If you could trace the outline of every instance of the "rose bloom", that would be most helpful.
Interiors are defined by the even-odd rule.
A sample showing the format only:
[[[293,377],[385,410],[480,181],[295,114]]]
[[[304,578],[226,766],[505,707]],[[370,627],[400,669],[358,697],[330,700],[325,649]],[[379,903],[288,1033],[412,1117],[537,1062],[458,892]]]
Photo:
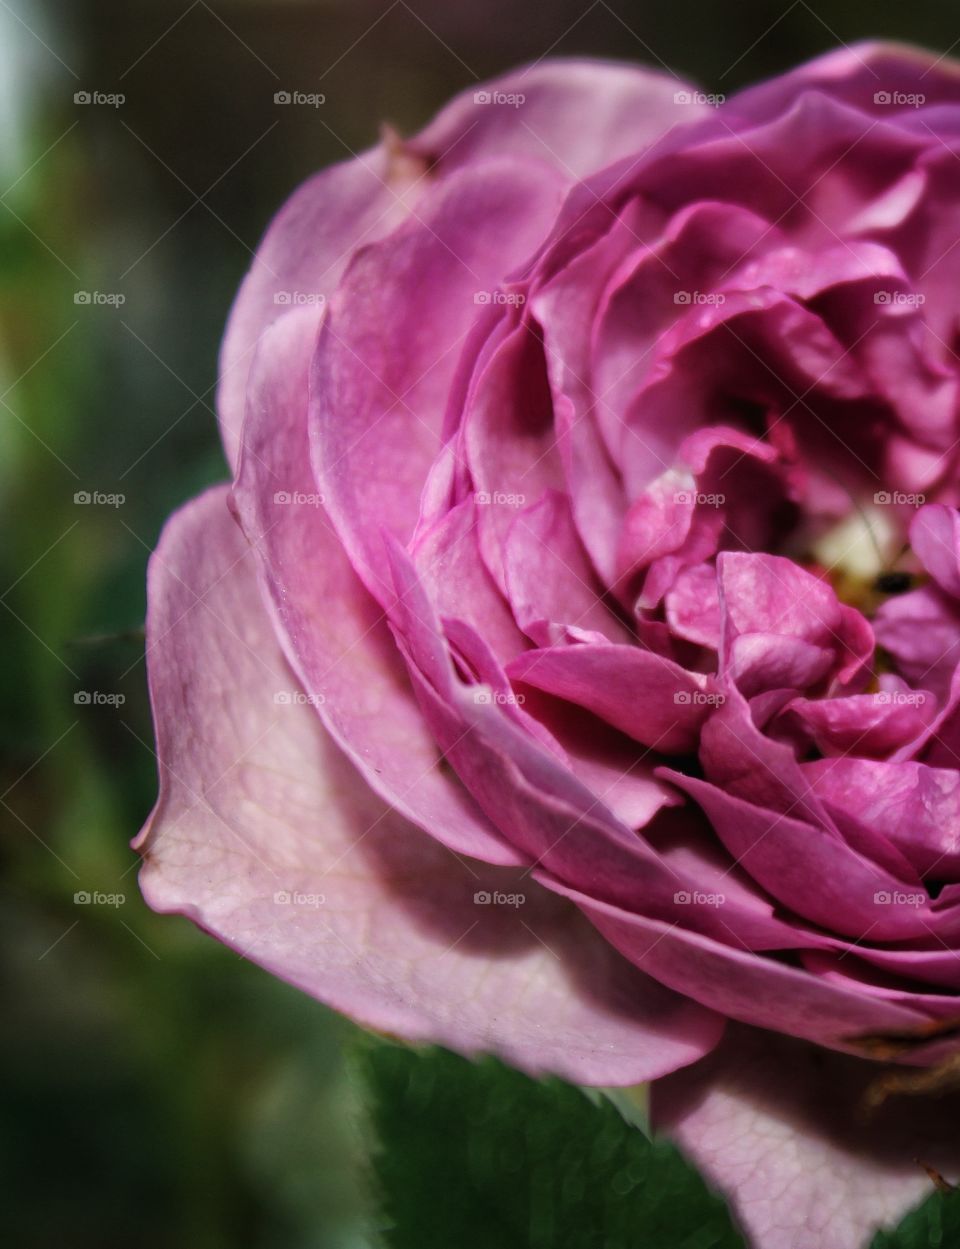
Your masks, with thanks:
[[[642,68],[584,61],[546,61],[455,99],[413,140],[386,131],[379,146],[306,182],[272,222],[236,300],[222,348],[219,411],[234,479],[188,504],[169,521],[150,566],[147,652],[160,762],[160,799],[139,840],[144,895],[156,910],[182,913],[244,955],[370,1028],[602,1087],[650,1083],[651,1117],[727,1196],[751,1243],[761,1249],[854,1249],[958,1170],[957,1103],[948,1093],[960,1063],[960,551],[957,357],[960,260],[960,75],[956,65],[910,49],[870,45],[839,51],[724,101]]]

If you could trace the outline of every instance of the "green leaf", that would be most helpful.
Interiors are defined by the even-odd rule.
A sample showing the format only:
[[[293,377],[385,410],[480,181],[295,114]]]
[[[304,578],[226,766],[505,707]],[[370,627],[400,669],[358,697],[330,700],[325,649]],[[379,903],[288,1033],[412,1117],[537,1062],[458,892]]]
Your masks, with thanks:
[[[871,1249],[951,1249],[960,1244],[960,1190],[947,1193],[935,1193],[914,1211],[907,1215],[896,1231],[884,1231],[877,1234],[872,1243]]]
[[[556,1080],[536,1082],[489,1058],[475,1063],[437,1049],[418,1051],[373,1042],[363,1045],[358,1056],[377,1140],[372,1161],[386,1224],[385,1241],[393,1249],[570,1249],[635,1249],[639,1246],[668,1246],[672,1249],[743,1249],[724,1204],[668,1142],[649,1140],[608,1102],[591,1100],[580,1090]]]

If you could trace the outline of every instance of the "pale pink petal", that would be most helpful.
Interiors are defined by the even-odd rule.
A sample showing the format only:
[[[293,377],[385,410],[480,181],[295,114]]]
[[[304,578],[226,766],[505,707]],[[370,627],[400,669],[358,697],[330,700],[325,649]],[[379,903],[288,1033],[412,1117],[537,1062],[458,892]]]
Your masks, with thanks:
[[[694,98],[678,101],[678,94],[693,95],[688,85],[670,74],[637,65],[598,60],[553,58],[516,70],[490,82],[481,83],[460,95],[411,143],[414,148],[429,154],[439,151],[450,164],[464,164],[503,154],[554,165],[572,180],[583,178],[623,157],[635,156],[677,124],[688,122],[710,110]]]
[[[310,467],[306,427],[307,376],[318,312],[303,309],[274,324],[263,336],[253,370],[243,453],[233,497],[243,528],[260,562],[264,588],[284,651],[329,729],[375,791],[400,812],[457,851],[493,862],[517,864],[522,858],[502,838],[441,761],[437,746],[419,711],[384,614],[359,581],[328,518]]]
[[[863,1095],[884,1069],[875,1063],[824,1051],[807,1043],[747,1028],[733,1026],[715,1054],[686,1071],[656,1083],[650,1096],[653,1126],[671,1135],[707,1179],[727,1197],[752,1249],[866,1249],[879,1227],[897,1225],[910,1208],[935,1191],[923,1164],[933,1167],[949,1180],[957,1180],[960,1153],[955,1126],[960,1108],[959,1098],[894,1097],[872,1113],[866,1109]]]
[[[527,67],[469,89],[451,101],[419,136],[404,143],[391,135],[373,148],[316,175],[301,186],[271,222],[235,302],[222,349],[218,401],[224,445],[231,465],[237,461],[245,406],[246,382],[256,342],[264,330],[301,298],[330,298],[355,250],[388,234],[412,213],[450,173],[469,164],[510,156],[544,166],[569,183],[656,140],[664,131],[701,111],[701,106],[676,107],[673,94],[685,84],[656,71],[589,60],[551,61]],[[591,118],[590,128],[581,123],[586,110]]]
[[[220,487],[188,505],[170,521],[151,563],[148,656],[160,762],[161,797],[139,840],[144,895],[156,910],[182,912],[241,954],[365,1024],[413,1040],[438,1042],[464,1052],[492,1051],[532,1073],[553,1072],[583,1083],[630,1083],[664,1074],[699,1057],[717,1043],[722,1022],[639,974],[600,941],[574,911],[516,872],[456,857],[381,803],[332,742],[284,660],[259,599],[253,557],[227,509],[227,492]],[[476,893],[525,894],[523,903],[485,902]]]

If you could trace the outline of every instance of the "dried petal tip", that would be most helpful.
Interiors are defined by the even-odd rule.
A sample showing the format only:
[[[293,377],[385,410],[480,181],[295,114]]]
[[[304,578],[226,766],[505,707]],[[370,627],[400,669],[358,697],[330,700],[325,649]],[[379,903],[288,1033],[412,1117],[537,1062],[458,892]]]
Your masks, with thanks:
[[[405,187],[417,181],[428,172],[431,162],[423,155],[413,150],[398,131],[390,123],[382,122],[380,128],[380,136],[386,157],[386,180],[389,185],[395,187]]]

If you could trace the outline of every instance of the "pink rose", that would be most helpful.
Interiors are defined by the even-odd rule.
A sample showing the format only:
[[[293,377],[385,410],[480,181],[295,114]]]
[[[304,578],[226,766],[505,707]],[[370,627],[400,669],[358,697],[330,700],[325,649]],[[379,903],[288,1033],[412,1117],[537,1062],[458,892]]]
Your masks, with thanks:
[[[544,62],[457,98],[413,141],[396,138],[307,182],[275,218],[241,289],[224,339],[220,399],[223,439],[236,479],[189,504],[170,521],[150,566],[148,652],[161,770],[160,800],[141,837],[144,894],[156,910],[184,912],[231,947],[370,1027],[602,1086],[652,1081],[653,1117],[729,1196],[742,1226],[760,1249],[853,1249],[930,1190],[920,1162],[956,1175],[956,1104],[924,1096],[960,1066],[960,548],[957,362],[960,256],[960,74],[956,65],[905,49],[862,45],[722,101],[647,70],[588,62]]]

